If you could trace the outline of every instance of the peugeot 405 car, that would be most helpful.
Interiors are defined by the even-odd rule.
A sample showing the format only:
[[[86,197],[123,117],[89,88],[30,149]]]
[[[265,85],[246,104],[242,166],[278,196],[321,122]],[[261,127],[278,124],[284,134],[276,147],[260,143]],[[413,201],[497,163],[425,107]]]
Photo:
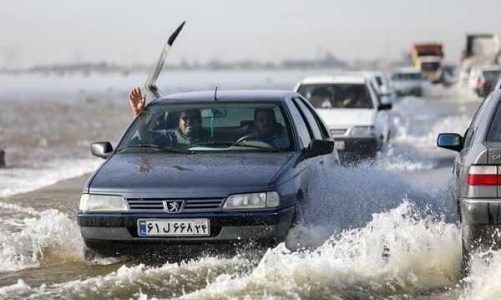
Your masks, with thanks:
[[[333,142],[325,125],[312,106],[299,94],[289,91],[213,91],[183,93],[157,98],[147,105],[142,114],[135,118],[114,149],[109,142],[98,142],[91,144],[91,153],[106,160],[88,179],[83,189],[77,218],[87,250],[107,255],[133,254],[149,246],[185,245],[219,243],[231,244],[252,241],[268,244],[282,241],[298,217],[302,203],[315,200],[308,198],[309,192],[316,184],[315,172],[325,167],[330,171],[340,163]],[[190,140],[183,139],[178,127],[181,122],[198,122],[198,126],[191,125],[191,130],[199,133]],[[267,132],[263,132],[264,122],[268,127]]]
[[[390,134],[389,120],[386,110],[393,108],[391,103],[382,103],[380,98],[371,82],[363,75],[350,75],[322,76],[305,78],[296,85],[295,90],[306,98],[315,108],[317,112],[327,124],[334,139],[342,161],[347,162],[352,162],[364,159],[374,159],[378,153],[389,140]]]
[[[452,193],[457,215],[461,223],[462,237],[463,264],[466,268],[471,252],[481,246],[488,246],[499,245],[501,238],[499,234],[501,227],[501,90],[492,93],[479,107],[464,136],[457,133],[443,133],[438,136],[437,146],[459,152],[454,162],[453,171],[454,181]]]

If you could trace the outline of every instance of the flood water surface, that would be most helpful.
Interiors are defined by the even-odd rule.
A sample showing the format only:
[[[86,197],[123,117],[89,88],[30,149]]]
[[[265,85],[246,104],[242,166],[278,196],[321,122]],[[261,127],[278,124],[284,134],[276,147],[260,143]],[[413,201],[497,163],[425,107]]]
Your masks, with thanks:
[[[0,121],[7,130],[2,133],[2,141],[6,141],[9,167],[0,172],[0,298],[10,299],[85,298],[147,299],[152,298],[211,299],[369,299],[391,298],[396,299],[496,299],[501,295],[501,253],[492,251],[488,261],[479,257],[473,261],[471,276],[462,279],[460,269],[460,230],[451,209],[449,198],[450,167],[455,154],[435,148],[435,136],[441,132],[464,132],[480,100],[453,88],[430,87],[424,98],[404,98],[395,103],[391,114],[392,142],[376,162],[314,175],[319,179],[305,208],[301,224],[292,230],[284,243],[270,249],[256,249],[251,245],[232,253],[208,253],[178,261],[160,256],[153,262],[127,258],[84,257],[84,246],[74,217],[84,177],[62,180],[91,172],[101,161],[88,155],[88,142],[95,140],[116,140],[132,118],[124,99],[126,88],[111,91],[98,85],[98,93],[107,93],[106,110],[99,109],[101,98],[88,91],[72,94],[70,88],[64,96],[70,99],[47,99],[36,102],[36,92],[12,102],[4,95],[2,100],[6,108],[0,112]],[[282,82],[271,82],[254,74],[254,82],[250,87],[281,87],[289,82],[291,88],[299,73],[292,73]],[[288,250],[286,245],[296,245],[297,251]]]

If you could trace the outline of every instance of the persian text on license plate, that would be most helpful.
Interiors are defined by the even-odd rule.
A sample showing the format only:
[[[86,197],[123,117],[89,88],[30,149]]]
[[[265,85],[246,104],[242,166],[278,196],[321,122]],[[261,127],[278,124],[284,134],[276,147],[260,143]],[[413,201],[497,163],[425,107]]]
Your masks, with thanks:
[[[210,232],[209,219],[138,219],[138,232],[139,236],[170,236],[174,237],[181,236],[209,236]]]

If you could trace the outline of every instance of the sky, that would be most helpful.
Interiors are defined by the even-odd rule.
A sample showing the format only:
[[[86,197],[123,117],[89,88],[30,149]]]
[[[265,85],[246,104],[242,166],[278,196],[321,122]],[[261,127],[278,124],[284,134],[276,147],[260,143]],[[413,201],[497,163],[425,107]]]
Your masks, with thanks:
[[[501,34],[501,0],[286,0],[250,0],[246,1],[226,0],[70,0],[14,0],[0,0],[0,68],[22,68],[59,63],[104,61],[127,65],[137,64],[151,64],[155,62],[166,39],[182,20],[188,22],[170,54],[169,63],[178,63],[184,60],[206,62],[210,60],[233,61],[247,59],[262,61],[279,62],[285,59],[317,58],[329,51],[342,60],[390,60],[400,59],[413,42],[442,42],[445,48],[446,60],[453,63],[458,61],[464,42],[465,33],[490,32]]]

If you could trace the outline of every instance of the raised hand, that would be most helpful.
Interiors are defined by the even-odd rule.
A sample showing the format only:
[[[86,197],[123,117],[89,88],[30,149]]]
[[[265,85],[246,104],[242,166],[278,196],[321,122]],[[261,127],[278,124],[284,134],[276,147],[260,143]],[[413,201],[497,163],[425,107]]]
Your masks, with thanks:
[[[146,95],[143,96],[140,88],[138,87],[133,89],[132,89],[129,94],[129,104],[135,116],[137,116],[141,114],[144,108],[146,100]]]

